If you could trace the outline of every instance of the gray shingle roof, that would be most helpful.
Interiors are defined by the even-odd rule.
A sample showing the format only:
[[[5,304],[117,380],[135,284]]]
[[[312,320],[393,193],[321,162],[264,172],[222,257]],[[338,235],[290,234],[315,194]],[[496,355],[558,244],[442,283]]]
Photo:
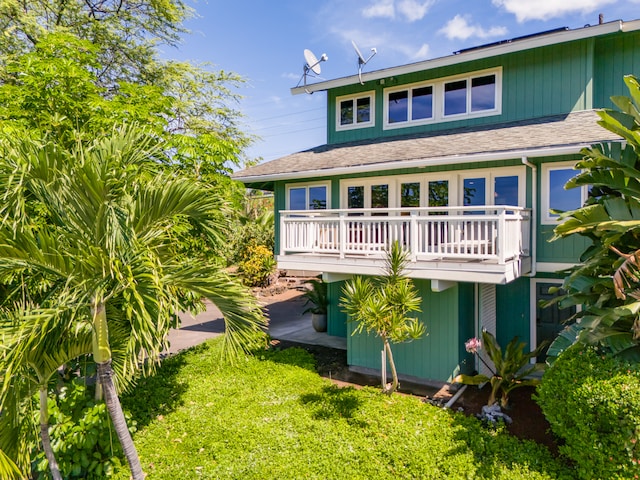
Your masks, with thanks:
[[[233,175],[234,179],[249,181],[272,180],[284,174],[288,178],[328,175],[339,172],[347,173],[350,168],[360,170],[367,167],[373,169],[382,165],[389,169],[406,167],[408,162],[423,161],[423,165],[429,165],[429,160],[456,164],[456,158],[478,155],[504,154],[508,156],[512,151],[514,159],[530,151],[535,154],[536,150],[564,147],[575,147],[576,153],[581,146],[604,141],[619,140],[620,137],[599,126],[597,113],[592,110],[503,124],[451,130],[322,146],[296,153],[237,172]]]

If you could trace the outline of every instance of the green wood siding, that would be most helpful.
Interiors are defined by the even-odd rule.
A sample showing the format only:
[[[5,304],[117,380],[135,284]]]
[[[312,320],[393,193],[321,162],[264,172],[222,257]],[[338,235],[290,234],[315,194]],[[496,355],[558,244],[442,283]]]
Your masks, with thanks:
[[[536,256],[538,262],[553,263],[577,263],[581,254],[585,251],[590,242],[588,239],[578,235],[573,235],[566,238],[550,241],[553,236],[553,231],[556,224],[541,224],[540,221],[542,213],[542,197],[547,194],[542,187],[543,165],[560,162],[576,162],[582,158],[578,155],[564,156],[548,157],[534,160],[538,167],[537,172],[538,179],[537,188],[538,195],[536,220],[537,224],[536,240],[537,244],[537,251]]]
[[[530,340],[530,277],[522,277],[506,285],[500,285],[496,286],[496,320],[497,342],[504,348],[517,335],[521,341],[525,341],[529,346]]]
[[[438,381],[450,381],[459,371],[460,364],[464,359],[461,353],[460,344],[461,337],[466,340],[469,331],[468,318],[460,319],[460,305],[468,303],[468,288],[462,289],[457,285],[439,293],[431,292],[430,282],[422,280],[414,282],[422,298],[422,312],[420,317],[425,323],[428,335],[416,341],[392,346],[398,373]],[[382,341],[373,334],[363,334],[351,335],[355,326],[347,323],[349,333],[347,340],[349,365],[364,367],[379,370],[381,366]]]
[[[640,76],[640,31],[626,34],[616,34],[597,39],[594,52],[594,107],[599,108],[613,108],[614,104],[610,100],[610,96],[619,95],[628,96],[628,91],[623,80],[623,76],[629,74]]]
[[[593,57],[594,39],[586,39],[565,44],[540,48],[522,52],[409,74],[384,80],[384,84],[378,82],[366,82],[365,86],[355,85],[328,90],[327,128],[329,144],[374,138],[391,137],[420,132],[438,131],[466,126],[493,124],[557,114],[592,108],[592,81],[594,66]],[[502,66],[502,111],[500,115],[388,130],[383,130],[384,98],[384,89],[397,86],[492,68]],[[364,92],[375,90],[375,127],[336,131],[336,97]]]
[[[327,334],[332,336],[347,337],[347,316],[339,306],[340,299],[342,295],[342,288],[345,282],[343,281],[329,283],[327,286],[329,301],[329,305],[327,319]]]

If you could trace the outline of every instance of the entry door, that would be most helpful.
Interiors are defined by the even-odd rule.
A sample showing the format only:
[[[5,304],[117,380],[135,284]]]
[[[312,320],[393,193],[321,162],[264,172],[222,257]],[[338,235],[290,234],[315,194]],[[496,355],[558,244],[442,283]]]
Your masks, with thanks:
[[[537,282],[535,299],[536,303],[536,341],[538,345],[545,340],[552,342],[567,324],[568,319],[576,313],[576,306],[560,309],[557,304],[544,308],[539,306],[540,300],[548,301],[564,293],[561,289],[558,293],[549,293],[549,287],[560,287],[558,283]],[[537,361],[542,363],[546,358],[546,349],[538,356]]]

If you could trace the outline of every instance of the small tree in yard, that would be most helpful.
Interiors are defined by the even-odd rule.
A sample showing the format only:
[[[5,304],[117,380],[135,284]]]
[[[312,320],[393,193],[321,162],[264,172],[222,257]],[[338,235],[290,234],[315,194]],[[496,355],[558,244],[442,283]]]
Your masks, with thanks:
[[[394,242],[387,253],[385,275],[371,278],[355,277],[344,286],[340,306],[357,325],[353,333],[373,332],[382,339],[385,354],[390,366],[393,380],[390,385],[383,385],[383,393],[391,394],[398,389],[399,385],[397,372],[390,343],[401,343],[420,338],[427,332],[424,324],[414,317],[408,316],[412,312],[419,312],[421,300],[411,280],[403,274],[408,262],[407,252],[402,249],[398,242]]]

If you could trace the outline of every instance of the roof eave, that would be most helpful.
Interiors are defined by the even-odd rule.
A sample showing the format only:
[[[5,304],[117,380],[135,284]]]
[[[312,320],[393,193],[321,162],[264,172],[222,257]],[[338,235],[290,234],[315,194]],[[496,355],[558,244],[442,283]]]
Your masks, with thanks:
[[[391,68],[384,69],[362,74],[362,82],[374,81],[389,77],[407,74],[491,57],[562,43],[623,31],[628,32],[640,29],[640,20],[625,22],[618,20],[595,26],[555,33],[526,40],[521,40],[462,53]],[[290,88],[293,95],[307,93],[312,93],[360,83],[358,75],[347,76],[332,80]]]
[[[233,178],[246,184],[251,183],[313,178],[351,174],[356,174],[386,171],[397,169],[415,168],[483,162],[524,158],[570,155],[579,153],[582,148],[590,147],[593,143],[585,143],[561,146],[514,150],[499,152],[483,153],[414,159],[401,161],[386,162],[368,165],[321,169],[298,172],[291,172]]]

